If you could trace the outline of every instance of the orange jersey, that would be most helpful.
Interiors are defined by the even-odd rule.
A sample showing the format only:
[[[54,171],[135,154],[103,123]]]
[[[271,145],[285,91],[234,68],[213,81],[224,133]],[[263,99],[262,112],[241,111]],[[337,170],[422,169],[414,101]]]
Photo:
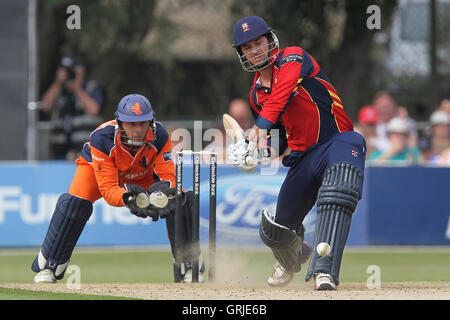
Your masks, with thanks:
[[[125,191],[124,183],[137,184],[146,189],[155,182],[160,181],[170,181],[171,187],[175,186],[175,167],[172,160],[171,143],[168,133],[159,122],[156,122],[156,128],[154,136],[150,129],[146,136],[152,141],[144,143],[137,151],[134,156],[120,143],[120,134],[116,120],[111,120],[99,126],[96,130],[91,133],[89,142],[85,144],[81,152],[81,156],[77,161],[78,165],[88,162],[94,170],[99,192],[108,204],[115,206],[123,206],[122,196]]]

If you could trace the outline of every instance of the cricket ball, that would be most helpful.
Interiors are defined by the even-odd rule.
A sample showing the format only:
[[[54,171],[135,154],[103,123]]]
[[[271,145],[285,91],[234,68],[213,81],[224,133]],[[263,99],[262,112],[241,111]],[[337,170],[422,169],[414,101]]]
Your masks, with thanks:
[[[150,202],[151,203],[155,206],[159,208],[163,208],[167,206],[168,202],[168,197],[163,192],[159,191],[158,191],[150,194],[149,198]]]
[[[322,242],[318,244],[316,249],[318,254],[321,256],[328,256],[330,252],[331,248],[329,244],[325,242]]]
[[[136,205],[140,208],[146,208],[150,203],[148,195],[145,193],[139,193],[136,197]]]

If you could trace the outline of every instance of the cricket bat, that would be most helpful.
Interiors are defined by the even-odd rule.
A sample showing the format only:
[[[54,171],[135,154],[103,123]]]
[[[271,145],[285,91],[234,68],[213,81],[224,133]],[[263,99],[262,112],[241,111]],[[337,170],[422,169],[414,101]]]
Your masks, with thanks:
[[[244,131],[241,127],[236,120],[227,113],[223,113],[223,125],[227,133],[233,141],[235,144],[238,140],[245,139],[245,135]],[[254,161],[253,157],[247,156],[245,161],[249,165],[253,165]]]
[[[225,112],[223,115],[223,125],[225,129],[227,134],[231,137],[234,143],[238,142],[237,141],[245,138],[245,135],[243,130],[235,119]]]

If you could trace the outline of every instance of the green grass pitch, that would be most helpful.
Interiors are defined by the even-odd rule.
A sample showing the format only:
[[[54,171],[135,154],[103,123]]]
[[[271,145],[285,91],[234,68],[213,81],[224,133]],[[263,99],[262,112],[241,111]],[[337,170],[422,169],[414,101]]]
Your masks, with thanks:
[[[382,282],[437,282],[450,280],[450,247],[372,247],[366,248],[348,247],[344,253],[341,269],[340,278],[341,282],[356,282],[365,283],[370,275],[367,270],[368,267],[374,265],[379,267]],[[173,283],[172,258],[169,248],[151,248],[147,247],[129,248],[76,248],[71,259],[71,265],[80,266],[82,283]],[[0,300],[11,299],[23,300],[40,299],[114,299],[109,297],[56,293],[50,293],[38,296],[31,291],[1,288],[1,283],[31,283],[35,274],[31,270],[31,264],[39,249],[0,249]],[[219,246],[217,252],[217,278],[221,277],[221,270],[231,270],[240,275],[240,279],[248,283],[264,283],[272,271],[272,267],[275,261],[269,249],[263,247],[259,248],[223,248]],[[303,281],[307,268],[307,264],[295,277],[296,281]],[[202,249],[207,264],[208,251],[207,246]]]

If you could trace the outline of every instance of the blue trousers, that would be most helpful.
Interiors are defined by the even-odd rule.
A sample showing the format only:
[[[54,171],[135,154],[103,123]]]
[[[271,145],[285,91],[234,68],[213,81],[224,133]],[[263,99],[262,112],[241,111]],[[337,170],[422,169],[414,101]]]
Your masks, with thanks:
[[[352,131],[347,132],[338,133],[319,143],[313,145],[303,152],[299,151],[293,151],[283,159],[283,165],[290,168],[284,181],[280,189],[277,204],[275,222],[294,230],[298,230],[305,217],[314,205],[317,199],[318,191],[321,185],[324,174],[329,167],[335,163],[342,162],[347,162],[356,166],[364,176],[364,170],[366,151],[366,144],[364,139],[359,133]]]

